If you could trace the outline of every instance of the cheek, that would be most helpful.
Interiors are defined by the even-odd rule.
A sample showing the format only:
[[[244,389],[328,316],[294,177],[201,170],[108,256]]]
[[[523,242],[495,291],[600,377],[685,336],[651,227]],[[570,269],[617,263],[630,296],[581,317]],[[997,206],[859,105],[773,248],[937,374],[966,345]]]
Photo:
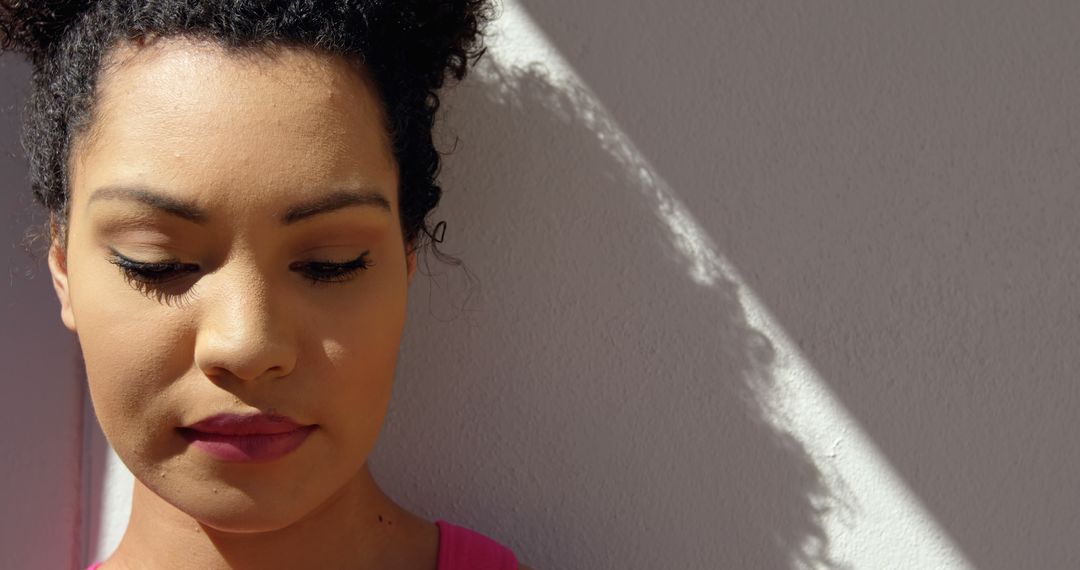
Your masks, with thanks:
[[[103,319],[109,326],[95,327],[91,330],[80,329],[79,337],[86,366],[87,379],[93,401],[103,424],[121,420],[131,422],[145,420],[145,414],[153,409],[158,399],[167,389],[171,380],[182,374],[183,366],[176,357],[177,342],[172,331],[155,329],[153,325],[141,326],[136,323]]]
[[[191,364],[191,346],[185,346],[183,326],[176,315],[153,305],[140,295],[128,290],[126,283],[106,271],[91,268],[79,274],[73,267],[72,301],[91,399],[103,431],[118,450],[136,445],[132,437],[146,437],[148,425],[172,425],[176,421],[165,402],[172,381],[183,374]]]
[[[347,430],[369,435],[378,432],[390,398],[406,314],[404,287],[399,287],[392,292],[385,292],[371,301],[356,304],[325,328],[320,352],[328,359],[327,376],[322,379],[326,389],[328,420]]]

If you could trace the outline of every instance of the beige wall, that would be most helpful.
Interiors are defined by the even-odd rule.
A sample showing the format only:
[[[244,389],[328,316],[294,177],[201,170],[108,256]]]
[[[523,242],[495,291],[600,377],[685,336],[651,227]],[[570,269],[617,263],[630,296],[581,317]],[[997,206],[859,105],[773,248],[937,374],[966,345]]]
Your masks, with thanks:
[[[1075,437],[1080,406],[1080,238],[1080,76],[1077,72],[1079,6],[1071,2],[940,1],[588,2],[526,0],[507,6],[485,68],[446,99],[445,148],[460,135],[459,150],[446,161],[444,204],[433,217],[449,221],[444,249],[462,258],[476,282],[436,262],[416,280],[391,414],[373,461],[376,475],[393,495],[422,514],[470,526],[508,544],[535,568],[1079,568],[1080,441]],[[37,277],[4,290],[2,436],[1,497],[4,508],[0,567],[61,567],[85,545],[95,557],[114,544],[123,528],[95,522],[76,529],[79,402],[73,356],[45,279]],[[90,447],[86,487],[93,521],[123,519],[125,478],[107,470],[102,449]],[[22,234],[10,221],[26,201],[22,161],[0,156],[10,191],[1,197],[9,243]],[[15,100],[25,70],[4,60],[4,109]],[[1,141],[15,141],[8,112]]]
[[[83,400],[75,339],[62,325],[44,259],[37,263],[19,246],[31,221],[41,219],[31,205],[26,163],[18,138],[19,112],[29,87],[29,65],[11,55],[0,56],[0,212],[0,300],[0,386],[4,387],[0,403],[0,546],[0,568],[68,568],[81,561],[81,499],[82,410]]]

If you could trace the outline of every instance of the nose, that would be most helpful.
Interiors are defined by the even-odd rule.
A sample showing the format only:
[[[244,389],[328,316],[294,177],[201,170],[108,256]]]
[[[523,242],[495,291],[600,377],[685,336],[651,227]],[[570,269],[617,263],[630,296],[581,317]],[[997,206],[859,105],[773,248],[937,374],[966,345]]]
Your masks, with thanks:
[[[292,372],[297,358],[296,333],[289,305],[285,299],[275,298],[275,291],[266,278],[258,276],[242,276],[235,273],[214,275],[214,283],[199,283],[211,290],[200,292],[199,326],[195,346],[195,362],[207,377],[217,381],[233,378],[246,381],[287,376]]]

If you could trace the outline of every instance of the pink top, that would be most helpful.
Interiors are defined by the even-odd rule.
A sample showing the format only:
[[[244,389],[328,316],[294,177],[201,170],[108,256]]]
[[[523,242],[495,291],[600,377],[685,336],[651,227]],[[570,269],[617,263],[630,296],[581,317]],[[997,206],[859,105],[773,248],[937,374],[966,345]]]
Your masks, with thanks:
[[[439,519],[436,523],[440,530],[438,561],[437,570],[518,570],[518,562],[513,552],[490,538],[475,531],[446,522]]]
[[[475,531],[438,519],[436,523],[440,532],[437,570],[518,570],[518,562],[513,552],[490,538]],[[90,566],[86,570],[95,570],[100,566],[100,562]]]

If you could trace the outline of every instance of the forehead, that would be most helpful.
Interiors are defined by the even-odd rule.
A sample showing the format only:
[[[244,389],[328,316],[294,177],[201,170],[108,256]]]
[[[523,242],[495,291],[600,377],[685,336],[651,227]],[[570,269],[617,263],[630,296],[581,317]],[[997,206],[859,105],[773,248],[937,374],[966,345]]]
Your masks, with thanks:
[[[231,52],[215,44],[171,37],[146,46],[123,45],[111,51],[103,66],[90,132],[72,148],[72,187],[86,190],[119,182],[148,182],[172,188],[204,203],[227,198],[236,202],[269,201],[342,184],[362,184],[384,188],[392,202],[396,199],[397,172],[376,88],[361,67],[341,57],[298,48],[276,48],[258,53]],[[76,189],[73,202],[81,201]]]

